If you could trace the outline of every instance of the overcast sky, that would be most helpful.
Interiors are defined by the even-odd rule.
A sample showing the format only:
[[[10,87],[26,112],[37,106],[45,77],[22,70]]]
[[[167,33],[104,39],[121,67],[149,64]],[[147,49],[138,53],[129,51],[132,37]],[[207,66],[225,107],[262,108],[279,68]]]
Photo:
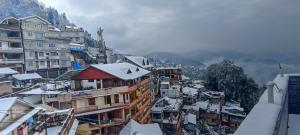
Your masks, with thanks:
[[[104,37],[108,46],[124,53],[130,53],[139,55],[156,51],[179,52],[185,51],[206,50],[212,51],[219,50],[234,50],[251,53],[260,52],[264,52],[268,50],[275,52],[282,51],[296,51],[300,50],[300,0],[167,0],[70,0],[38,0],[43,2],[47,6],[55,7],[59,12],[65,12],[70,21],[87,30],[96,37],[96,28],[100,26],[104,28]]]

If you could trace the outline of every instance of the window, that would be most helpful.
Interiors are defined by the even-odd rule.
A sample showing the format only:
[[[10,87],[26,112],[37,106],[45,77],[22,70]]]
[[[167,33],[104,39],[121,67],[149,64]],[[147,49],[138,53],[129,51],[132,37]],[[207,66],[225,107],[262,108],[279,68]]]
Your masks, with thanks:
[[[91,79],[89,80],[87,81],[89,82],[93,82],[95,81]]]
[[[32,57],[34,56],[34,53],[33,52],[29,52],[29,56]]]
[[[30,38],[32,36],[32,32],[27,32],[27,34]]]
[[[44,55],[45,57],[44,52],[39,52],[39,56],[44,57]]]
[[[49,47],[55,47],[55,44],[51,43],[50,42]]]
[[[58,52],[51,52],[51,56],[58,56]]]
[[[119,95],[117,94],[114,95],[115,103],[119,103]]]
[[[51,60],[52,65],[59,65],[59,60]]]
[[[95,98],[88,98],[88,104],[91,105],[95,105]]]
[[[40,61],[40,66],[45,66],[45,61]]]
[[[2,42],[0,42],[0,47],[2,47]]]
[[[105,96],[105,104],[111,104],[111,97],[109,96]]]
[[[38,42],[37,45],[39,47],[43,47],[43,44],[40,42]]]
[[[40,32],[36,32],[35,35],[36,35],[36,39],[43,39],[44,35],[44,34]]]

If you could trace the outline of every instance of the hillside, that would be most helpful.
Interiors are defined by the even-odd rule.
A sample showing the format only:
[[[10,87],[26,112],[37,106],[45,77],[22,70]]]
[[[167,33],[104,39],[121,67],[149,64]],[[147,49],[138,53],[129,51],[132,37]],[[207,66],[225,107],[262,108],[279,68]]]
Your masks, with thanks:
[[[39,2],[36,0],[1,0],[0,3],[0,18],[10,17],[14,17],[18,18],[28,16],[37,15],[47,20],[54,25],[58,27],[62,25],[71,24],[64,13],[60,14],[59,14],[57,10],[53,8],[48,8],[43,4]]]
[[[296,59],[300,57],[298,53],[290,53],[286,54],[276,53],[267,53],[252,55],[235,51],[221,51],[217,52],[203,51],[192,51],[194,52],[180,53],[156,52],[147,55],[147,57],[152,57],[158,59],[168,60],[178,64],[186,65],[190,65],[197,66],[197,64],[200,63],[198,66],[200,67],[204,66],[205,67],[215,63],[220,62],[225,59],[233,60],[237,65],[241,66],[250,77],[254,78],[257,83],[261,85],[266,83],[267,81],[272,80],[278,72],[278,64],[281,63],[285,73],[296,72],[300,72],[300,61]],[[183,71],[187,73],[194,71]],[[191,68],[183,68],[188,70]],[[200,74],[202,73],[197,73]]]

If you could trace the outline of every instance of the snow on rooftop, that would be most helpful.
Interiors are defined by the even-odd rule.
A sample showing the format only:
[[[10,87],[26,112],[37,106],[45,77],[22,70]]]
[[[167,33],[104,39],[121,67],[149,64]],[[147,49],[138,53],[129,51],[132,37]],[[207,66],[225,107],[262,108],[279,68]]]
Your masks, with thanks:
[[[189,124],[189,123],[197,125],[196,124],[196,115],[189,113],[186,115],[185,114],[184,123],[185,124]]]
[[[135,79],[141,77],[150,73],[151,72],[147,70],[128,63],[114,63],[112,64],[101,64],[91,65],[91,66],[117,77],[124,80],[130,80]],[[129,71],[130,69],[130,73]]]
[[[84,47],[84,44],[73,43],[69,43],[69,45],[73,46],[77,46]]]
[[[148,59],[144,57],[140,56],[125,56],[125,58],[126,58],[139,66],[143,68],[146,68],[153,67],[153,65],[149,63]]]
[[[242,117],[246,117],[246,114],[244,113],[244,109],[239,106],[231,104],[227,104],[224,106],[222,106],[222,113],[225,113],[231,115]]]
[[[193,88],[189,87],[184,87],[182,90],[183,94],[185,94],[191,96],[196,96],[198,93],[198,89]]]
[[[7,98],[1,98],[0,101],[0,109],[1,107],[0,114],[0,121],[4,120],[2,119],[5,118],[8,113],[8,112],[15,102],[16,102],[17,98],[18,97],[9,97]]]
[[[263,93],[259,101],[253,108],[244,120],[240,126],[235,133],[235,135],[254,135],[252,134],[261,135],[273,135],[279,113],[282,107],[283,102],[284,98],[283,98],[287,91],[288,82],[289,76],[300,76],[300,74],[284,74],[283,76],[279,75],[277,75],[277,76],[273,81],[277,86],[279,89],[274,88],[274,103],[268,103],[268,99],[267,90]]]
[[[140,124],[132,119],[127,124],[127,125],[123,127],[120,133],[120,135],[163,135],[161,130],[158,124],[157,123],[149,124]]]
[[[220,105],[218,104],[209,104],[207,111],[208,112],[215,113],[219,114],[220,112]]]
[[[196,102],[196,107],[202,109],[202,110],[206,110],[208,108],[209,102],[208,100],[204,101],[200,101]]]
[[[1,131],[0,132],[1,135],[7,135],[9,134],[14,130],[21,125],[26,121],[29,119],[41,110],[41,108],[36,108],[32,110],[17,120],[13,122],[13,123],[9,125],[4,129]]]
[[[201,84],[194,84],[193,87],[199,89],[203,88],[205,87]]]
[[[182,102],[182,99],[175,99],[167,97],[162,97],[164,98],[159,99],[154,105],[151,109],[153,111],[160,111],[160,112],[164,110],[171,110],[178,111],[181,106]]]
[[[14,78],[18,80],[22,80],[20,81],[26,80],[41,79],[43,78],[38,74],[36,73],[28,73],[26,74],[16,74],[12,76]]]
[[[65,83],[51,84],[50,83],[45,85],[38,88],[31,89],[31,90],[19,93],[19,94],[32,95],[52,95],[63,94],[67,94],[67,93],[63,91],[59,91],[58,89],[62,89],[70,85],[70,83],[68,82],[63,82]]]
[[[184,75],[180,76],[182,77],[182,80],[189,80],[190,78]]]
[[[10,68],[6,67],[2,68],[0,68],[0,75],[11,75],[19,73],[18,72]]]

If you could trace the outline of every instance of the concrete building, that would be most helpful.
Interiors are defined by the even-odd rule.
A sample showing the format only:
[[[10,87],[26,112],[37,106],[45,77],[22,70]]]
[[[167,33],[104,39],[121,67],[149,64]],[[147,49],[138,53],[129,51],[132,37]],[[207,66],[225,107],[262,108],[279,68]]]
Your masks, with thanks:
[[[180,135],[182,134],[183,120],[183,115],[181,111],[182,107],[182,99],[174,99],[167,97],[165,97],[160,99],[151,107],[152,121],[153,123],[157,123],[159,124],[162,131],[165,135]]]
[[[166,66],[156,67],[155,72],[156,75],[160,78],[169,78],[172,85],[173,84],[180,84],[178,83],[182,80],[181,76],[182,78],[182,72],[181,65],[175,65],[171,66]]]
[[[50,23],[40,17],[36,16],[31,16],[29,17],[21,18],[20,21],[22,29],[22,34],[24,47],[25,59],[25,71],[30,73],[35,72],[46,78],[54,78],[63,73],[67,71],[70,66],[69,56],[68,53],[69,49],[69,45],[70,39],[62,38],[60,30],[50,25]]]
[[[72,93],[72,107],[74,108],[77,118],[81,123],[79,126],[79,130],[87,131],[90,134],[119,134],[124,125],[128,123],[131,118],[142,124],[148,123],[151,121],[150,108],[152,101],[151,92],[149,88],[149,73],[151,72],[128,63],[115,63],[113,64],[100,64],[92,65],[73,76],[71,85],[74,90]]]
[[[0,67],[9,67],[21,73],[25,70],[23,68],[24,66],[24,58],[22,42],[20,25],[18,20],[16,18],[10,17],[12,18],[7,18],[3,19],[0,23]]]

